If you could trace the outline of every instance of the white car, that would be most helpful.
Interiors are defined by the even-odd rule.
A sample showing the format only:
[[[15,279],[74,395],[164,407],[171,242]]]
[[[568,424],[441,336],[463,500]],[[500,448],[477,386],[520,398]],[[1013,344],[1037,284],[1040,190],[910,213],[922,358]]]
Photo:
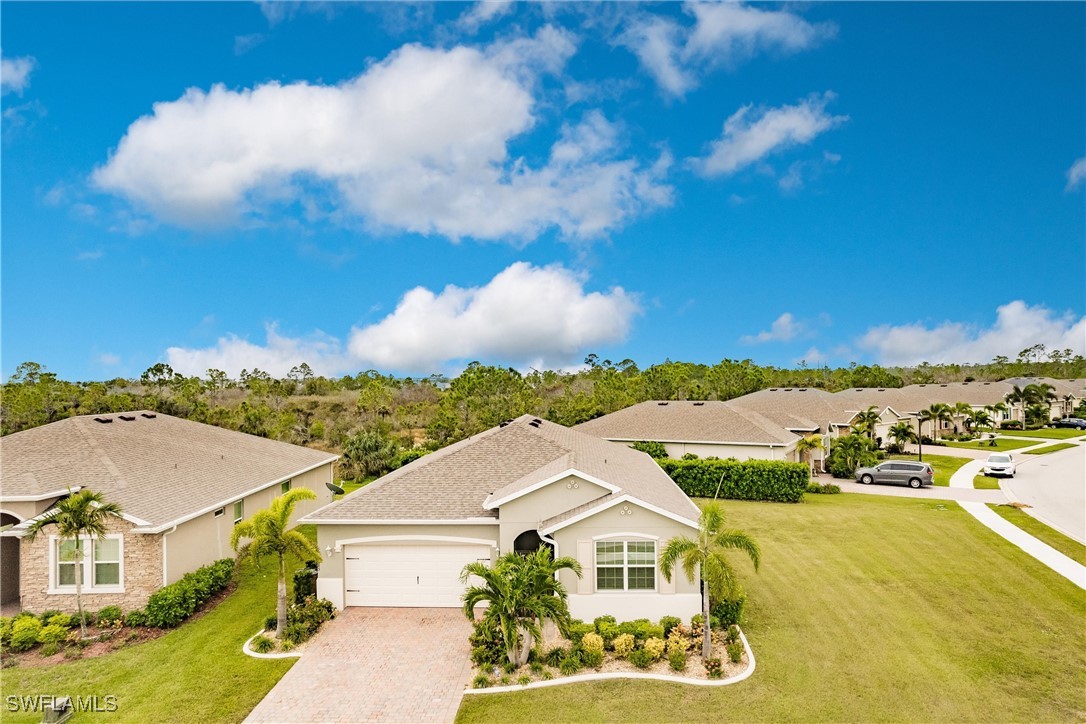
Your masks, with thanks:
[[[983,474],[994,477],[1003,476],[1010,477],[1014,477],[1016,471],[1016,467],[1011,454],[1007,453],[994,453],[989,455],[983,469]]]

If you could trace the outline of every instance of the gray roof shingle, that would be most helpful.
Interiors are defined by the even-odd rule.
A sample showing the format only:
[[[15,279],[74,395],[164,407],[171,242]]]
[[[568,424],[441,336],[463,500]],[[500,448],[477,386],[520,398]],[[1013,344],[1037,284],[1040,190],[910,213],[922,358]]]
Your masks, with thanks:
[[[714,443],[737,442],[786,445],[799,438],[759,410],[735,405],[734,402],[646,401],[575,426],[575,430],[610,440],[697,442]]]
[[[74,417],[0,438],[0,499],[41,496],[79,486],[103,493],[106,500],[118,503],[124,512],[157,528],[338,458],[332,454],[161,414],[138,411],[126,413]],[[113,420],[107,424],[96,422],[95,417]]]

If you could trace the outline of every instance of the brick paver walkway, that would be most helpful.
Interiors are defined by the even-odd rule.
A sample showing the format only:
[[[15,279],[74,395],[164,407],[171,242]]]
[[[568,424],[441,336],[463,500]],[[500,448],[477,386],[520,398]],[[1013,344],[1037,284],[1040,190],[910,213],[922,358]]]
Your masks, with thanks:
[[[314,638],[298,661],[250,714],[246,722],[385,722],[410,723],[453,721],[470,675],[469,623],[458,609],[385,608],[346,608]]]

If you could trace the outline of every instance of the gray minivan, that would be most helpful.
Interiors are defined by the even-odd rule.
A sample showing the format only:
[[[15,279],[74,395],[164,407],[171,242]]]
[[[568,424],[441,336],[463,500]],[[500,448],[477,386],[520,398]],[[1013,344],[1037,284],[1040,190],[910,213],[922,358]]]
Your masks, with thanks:
[[[933,485],[933,469],[927,463],[895,460],[882,462],[873,467],[861,468],[856,471],[856,480],[864,484],[881,483],[906,484],[913,488],[919,488],[923,485]]]

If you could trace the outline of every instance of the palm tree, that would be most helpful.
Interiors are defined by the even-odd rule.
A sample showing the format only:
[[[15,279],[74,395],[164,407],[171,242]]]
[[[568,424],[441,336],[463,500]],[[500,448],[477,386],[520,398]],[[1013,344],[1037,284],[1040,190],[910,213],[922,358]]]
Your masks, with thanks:
[[[238,560],[249,559],[255,561],[269,555],[278,557],[278,588],[276,638],[282,638],[286,615],[286,555],[290,553],[302,559],[320,561],[321,556],[318,548],[311,540],[297,530],[289,528],[295,505],[302,500],[317,500],[317,495],[310,488],[299,487],[290,490],[274,499],[269,507],[259,511],[250,518],[236,524],[231,535],[231,545],[238,554]],[[239,548],[242,538],[249,540]]]
[[[975,431],[982,427],[987,427],[992,425],[992,420],[986,408],[979,410],[974,410],[967,419],[967,421]]]
[[[1025,411],[1025,426],[1042,426],[1050,420],[1049,415],[1049,408],[1043,404],[1037,403],[1033,403],[1028,405]]]
[[[824,451],[825,447],[819,434],[811,434],[800,439],[796,445],[796,451],[799,456],[801,461],[806,457],[813,476],[814,467],[813,452],[816,450]]]
[[[994,427],[994,419],[997,414],[1002,420],[1010,410],[1005,402],[998,402],[991,405],[986,405],[984,409],[993,417],[991,423]]]
[[[949,409],[953,420],[955,430],[955,434],[959,434],[958,421],[959,419],[966,420],[970,417],[973,411],[972,406],[964,402],[957,402]]]
[[[1025,423],[1024,409],[1029,400],[1030,395],[1017,385],[1013,385],[1012,391],[1006,395],[1004,399],[1009,407],[1017,404],[1021,404],[1023,408],[1023,427]],[[1013,410],[1008,410],[1012,412],[1012,420],[1013,418]]]
[[[918,440],[916,434],[912,429],[910,424],[905,421],[901,421],[891,426],[888,432],[889,436],[903,451],[906,443]]]
[[[556,574],[563,569],[572,570],[578,578],[582,576],[582,567],[575,559],[568,557],[553,559],[549,546],[541,545],[536,552],[526,555],[513,552],[505,554],[492,566],[480,561],[469,563],[463,569],[460,580],[466,584],[473,575],[481,582],[470,587],[463,594],[463,611],[468,620],[474,620],[474,610],[478,604],[485,602],[489,604],[484,616],[494,618],[503,638],[509,662],[517,667],[527,663],[528,655],[535,641],[542,640],[542,623],[550,619],[564,635],[568,635],[571,619],[566,602],[568,593]]]
[[[871,452],[874,444],[869,440],[859,435],[847,435],[836,439],[834,446],[833,457],[842,461],[842,466],[853,472],[859,467],[865,455]]]
[[[26,537],[31,543],[46,526],[56,525],[59,539],[74,541],[73,559],[76,563],[75,572],[76,601],[82,636],[86,639],[87,633],[81,598],[83,578],[83,539],[90,538],[101,540],[105,537],[109,520],[123,518],[120,505],[110,502],[104,502],[102,494],[83,489],[73,494],[69,488],[69,494],[28,526]]]
[[[918,418],[921,422],[931,422],[932,426],[932,440],[938,439],[938,422],[943,421],[951,421],[951,407],[943,403],[934,403],[928,408],[920,411]]]
[[[669,582],[676,566],[681,565],[688,580],[693,583],[699,572],[703,583],[702,588],[704,626],[702,655],[704,660],[711,658],[712,649],[710,626],[711,599],[721,600],[728,596],[733,596],[738,589],[735,573],[726,555],[727,549],[736,549],[745,552],[751,559],[757,572],[760,564],[760,550],[756,542],[746,533],[736,530],[724,530],[724,510],[714,500],[703,507],[699,520],[699,528],[696,540],[682,535],[671,539],[664,548],[659,557],[661,572]]]
[[[870,406],[866,410],[858,412],[853,418],[854,422],[852,426],[857,433],[865,433],[869,439],[874,439],[876,425],[881,419],[877,406]]]

